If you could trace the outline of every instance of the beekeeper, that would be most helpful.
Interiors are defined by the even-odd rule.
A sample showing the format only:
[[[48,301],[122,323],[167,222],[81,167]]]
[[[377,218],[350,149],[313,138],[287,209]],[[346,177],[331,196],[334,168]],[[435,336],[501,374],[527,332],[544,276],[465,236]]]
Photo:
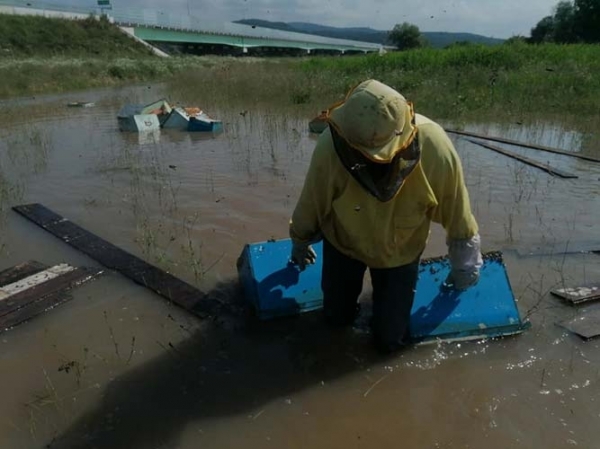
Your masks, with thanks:
[[[445,284],[451,288],[467,289],[478,281],[482,260],[477,222],[472,213],[460,160],[452,143],[440,125],[414,111],[413,105],[394,89],[376,80],[367,80],[350,90],[345,100],[329,108],[325,117],[329,126],[318,139],[299,199],[290,220],[290,234],[293,244],[291,258],[302,270],[317,259],[311,244],[323,240],[322,288],[324,296],[323,308],[326,320],[334,326],[349,326],[355,321],[366,268],[370,270],[372,285],[373,316],[371,323],[375,344],[384,352],[395,351],[410,342],[409,320],[414,297],[420,259],[429,237],[431,221],[441,224],[445,228],[451,271]]]

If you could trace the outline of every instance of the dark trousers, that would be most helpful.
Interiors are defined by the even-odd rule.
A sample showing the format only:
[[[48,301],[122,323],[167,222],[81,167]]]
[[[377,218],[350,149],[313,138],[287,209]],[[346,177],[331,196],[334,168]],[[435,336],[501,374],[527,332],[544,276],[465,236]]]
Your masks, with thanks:
[[[409,324],[418,274],[419,258],[410,264],[392,268],[380,269],[370,268],[373,292],[373,314],[371,325],[375,343],[380,351],[387,352],[395,351],[406,345],[410,336]],[[323,247],[322,289],[324,294],[324,312],[327,322],[336,326],[351,326],[358,314],[358,299],[362,291],[364,276],[367,267],[364,263],[348,257],[340,252],[324,238]]]

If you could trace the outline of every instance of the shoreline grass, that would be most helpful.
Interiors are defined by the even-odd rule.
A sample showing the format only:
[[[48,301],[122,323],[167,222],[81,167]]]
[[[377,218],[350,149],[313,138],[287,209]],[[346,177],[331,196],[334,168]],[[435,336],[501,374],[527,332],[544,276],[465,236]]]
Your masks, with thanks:
[[[203,104],[232,104],[241,108],[263,106],[292,107],[304,113],[313,114],[341,99],[350,87],[367,78],[375,78],[394,87],[414,103],[417,111],[438,119],[463,120],[500,117],[517,121],[525,117],[537,116],[552,117],[576,116],[597,121],[600,114],[600,46],[586,45],[561,46],[548,44],[543,46],[511,45],[493,47],[471,46],[440,50],[428,49],[379,55],[348,57],[319,57],[290,60],[263,60],[259,64],[243,65],[235,61],[218,64],[203,74],[201,84],[197,81],[199,77],[192,71],[178,72],[168,81],[171,88],[178,96]]]
[[[533,115],[556,116],[567,115],[594,118],[600,116],[600,53],[600,46],[583,45],[561,46],[551,44],[540,46],[520,46],[460,48],[442,50],[428,49],[377,56],[321,57],[295,59],[277,58],[272,59],[192,56],[164,58],[155,57],[106,59],[56,57],[52,58],[0,59],[0,99],[43,94],[63,93],[102,87],[118,87],[144,82],[166,82],[169,90],[177,97],[212,108],[216,106],[247,109],[259,106],[266,108],[293,108],[304,114],[313,114],[340,99],[351,86],[367,78],[376,78],[394,87],[414,103],[418,111],[439,119],[468,119],[497,116],[518,118]]]
[[[0,99],[41,94],[61,93],[100,87],[124,86],[144,82],[165,82],[176,96],[207,107],[230,105],[237,108],[247,109],[261,106],[283,110],[288,107],[311,115],[342,98],[350,87],[367,78],[376,78],[394,87],[414,103],[418,111],[436,118],[465,120],[498,116],[513,118],[535,115],[553,116],[570,115],[598,118],[600,110],[600,45],[532,45],[517,43],[496,46],[470,45],[439,49],[430,48],[376,55],[334,57],[270,58],[199,56],[178,56],[163,58],[154,55],[105,20],[88,19],[80,21],[0,15]]]
[[[4,99],[43,94],[55,94],[102,87],[122,86],[143,82],[161,82],[169,79],[177,73],[188,70],[205,69],[211,65],[210,61],[200,58],[117,58],[113,59],[56,57],[52,58],[0,59],[0,77],[3,81],[0,85],[0,99]]]
[[[600,69],[600,45],[540,45],[514,44],[491,47],[472,45],[442,50],[428,49],[390,54],[383,57],[371,55],[362,58],[342,59],[313,59],[301,64],[308,75],[325,73],[327,78],[338,89],[345,90],[362,79],[374,77],[391,85],[419,105],[428,113],[447,118],[455,116],[471,115],[475,117],[483,113],[513,114],[546,113],[596,115],[600,114],[600,77],[596,76]]]

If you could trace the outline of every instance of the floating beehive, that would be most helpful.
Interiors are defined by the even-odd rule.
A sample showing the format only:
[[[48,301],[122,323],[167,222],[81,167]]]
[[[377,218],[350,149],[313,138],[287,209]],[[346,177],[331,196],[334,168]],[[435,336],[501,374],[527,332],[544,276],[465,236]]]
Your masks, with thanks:
[[[446,288],[443,284],[450,270],[448,258],[425,259],[421,262],[417,287],[411,318],[411,335],[417,342],[438,339],[472,339],[521,333],[528,325],[521,319],[500,252],[484,254],[484,263],[478,284],[464,291],[458,291]],[[238,273],[247,299],[253,306],[260,319],[269,319],[312,311],[322,308],[323,293],[321,289],[322,243],[313,245],[318,261],[301,272],[289,260],[291,252],[291,239],[283,240],[253,243],[245,246],[238,261]]]

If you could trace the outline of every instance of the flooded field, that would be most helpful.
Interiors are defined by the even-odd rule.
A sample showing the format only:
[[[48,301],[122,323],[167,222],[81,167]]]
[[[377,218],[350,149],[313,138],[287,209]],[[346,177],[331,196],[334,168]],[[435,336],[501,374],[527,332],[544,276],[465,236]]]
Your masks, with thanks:
[[[452,135],[462,161],[485,251],[502,250],[521,314],[529,318],[533,327],[520,336],[498,340],[419,346],[391,358],[381,358],[372,352],[367,335],[361,332],[332,333],[323,328],[318,314],[260,324],[245,312],[239,290],[235,263],[245,243],[287,237],[287,227],[316,139],[307,132],[308,117],[291,111],[208,110],[224,121],[225,133],[213,136],[166,131],[144,136],[119,133],[115,116],[124,102],[148,102],[169,94],[145,87],[88,93],[84,100],[97,102],[94,108],[67,108],[65,103],[82,99],[74,95],[15,101],[3,105],[4,120],[0,128],[0,270],[31,259],[52,265],[64,262],[81,267],[98,264],[13,212],[11,206],[38,202],[107,240],[193,284],[229,306],[231,313],[216,320],[201,320],[114,272],[73,290],[74,300],[0,336],[0,381],[4,397],[0,405],[0,448],[134,448],[138,449],[245,448],[534,448],[597,447],[600,436],[600,341],[584,341],[554,324],[579,312],[548,294],[552,288],[600,280],[600,256],[579,251],[600,248],[600,164],[532,150],[503,147],[580,176],[576,179],[560,179]],[[467,129],[600,156],[600,137],[567,123],[532,121],[525,123],[472,123]],[[426,256],[445,255],[444,233],[434,226]]]

